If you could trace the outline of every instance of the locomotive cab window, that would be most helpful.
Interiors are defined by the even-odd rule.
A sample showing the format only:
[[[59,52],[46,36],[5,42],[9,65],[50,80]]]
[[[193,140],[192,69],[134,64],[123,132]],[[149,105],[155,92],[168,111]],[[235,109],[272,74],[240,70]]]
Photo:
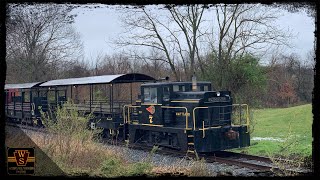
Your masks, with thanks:
[[[209,91],[209,86],[208,85],[204,85],[204,91]]]
[[[201,85],[200,87],[200,91],[210,91],[209,86],[210,85]],[[197,88],[199,91],[199,86]]]
[[[210,90],[208,85],[198,85],[197,87],[197,91],[209,91]]]
[[[185,92],[185,86],[184,85],[180,85],[179,87],[180,91]]]
[[[168,86],[164,86],[166,87],[163,87],[163,101],[169,101],[170,95],[169,87]]]
[[[145,88],[144,89],[144,102],[147,103],[157,103],[157,88],[153,88],[147,87]]]
[[[173,85],[173,90],[174,92],[178,92],[179,90],[179,86],[177,85]]]
[[[183,85],[173,85],[173,91],[176,92],[185,92],[185,86]]]

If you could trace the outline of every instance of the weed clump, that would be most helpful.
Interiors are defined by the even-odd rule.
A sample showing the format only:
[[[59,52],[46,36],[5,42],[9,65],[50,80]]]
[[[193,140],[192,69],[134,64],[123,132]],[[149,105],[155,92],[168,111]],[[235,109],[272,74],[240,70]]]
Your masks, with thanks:
[[[102,162],[99,174],[104,177],[121,177],[134,176],[151,175],[152,165],[150,161],[146,161],[134,163],[128,163],[123,160],[124,159],[118,158],[110,157]]]

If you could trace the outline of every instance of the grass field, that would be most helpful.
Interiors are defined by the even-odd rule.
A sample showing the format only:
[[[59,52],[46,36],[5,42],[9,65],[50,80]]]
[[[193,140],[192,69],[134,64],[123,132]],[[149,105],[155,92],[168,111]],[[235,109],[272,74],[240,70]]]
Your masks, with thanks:
[[[306,157],[311,156],[312,150],[312,120],[313,122],[312,105],[310,104],[287,108],[261,109],[253,110],[253,118],[252,123],[255,125],[253,129],[254,130],[251,135],[251,146],[242,150],[250,154],[261,155],[290,155],[299,155]]]

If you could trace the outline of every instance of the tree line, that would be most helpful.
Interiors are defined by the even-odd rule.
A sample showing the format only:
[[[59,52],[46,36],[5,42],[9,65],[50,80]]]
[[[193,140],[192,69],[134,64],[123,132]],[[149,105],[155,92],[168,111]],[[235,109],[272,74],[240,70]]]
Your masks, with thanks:
[[[121,20],[122,25],[126,27],[126,31],[119,34],[119,37],[113,38],[113,44],[120,48],[128,48],[121,53],[102,54],[92,57],[90,63],[83,58],[83,47],[80,36],[72,26],[75,15],[71,12],[77,6],[57,4],[18,5],[9,4],[7,8],[7,19],[6,58],[8,67],[7,76],[7,83],[19,83],[43,81],[53,79],[136,72],[150,75],[156,78],[169,76],[172,81],[178,81],[191,80],[191,76],[195,74],[198,80],[211,81],[215,90],[231,90],[235,103],[246,103],[259,107],[285,107],[301,103],[311,103],[313,84],[314,51],[310,51],[309,57],[301,57],[295,54],[276,53],[271,47],[290,47],[290,38],[294,37],[291,33],[282,30],[273,23],[280,16],[276,7],[254,4],[218,5],[206,6],[200,5],[180,6],[168,5],[159,13],[155,13],[151,7],[133,8],[124,8],[120,10],[122,15]],[[262,57],[270,55],[263,60],[268,63],[262,64]],[[305,9],[310,11],[310,6]],[[142,47],[147,50],[141,51]]]

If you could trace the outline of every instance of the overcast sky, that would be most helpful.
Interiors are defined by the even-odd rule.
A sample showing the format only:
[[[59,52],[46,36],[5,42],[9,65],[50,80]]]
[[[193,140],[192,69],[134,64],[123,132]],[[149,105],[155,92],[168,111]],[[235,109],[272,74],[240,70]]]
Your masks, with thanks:
[[[88,62],[91,58],[95,58],[99,53],[106,54],[111,54],[122,51],[119,49],[115,49],[110,39],[117,36],[125,29],[121,27],[120,17],[120,13],[119,8],[124,8],[124,6],[101,5],[104,7],[102,8],[79,8],[72,11],[77,14],[75,21],[74,27],[76,28],[76,31],[80,33],[84,46],[85,58]],[[276,23],[282,28],[287,29],[291,29],[292,33],[297,36],[291,39],[291,45],[294,47],[290,49],[286,48],[283,50],[289,53],[293,52],[300,55],[302,59],[305,58],[308,52],[313,49],[314,41],[314,35],[315,25],[314,20],[310,17],[303,11],[296,13],[291,13],[284,10],[280,10],[283,14]],[[159,8],[154,8],[154,11],[157,12]],[[164,7],[159,5],[158,7]]]

